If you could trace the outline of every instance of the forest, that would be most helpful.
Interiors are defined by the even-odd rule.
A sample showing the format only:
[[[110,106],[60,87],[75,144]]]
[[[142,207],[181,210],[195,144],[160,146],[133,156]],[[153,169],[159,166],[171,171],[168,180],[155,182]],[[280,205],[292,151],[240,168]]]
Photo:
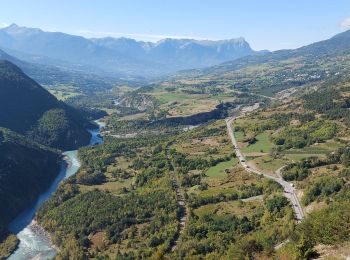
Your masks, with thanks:
[[[177,220],[178,208],[168,172],[167,160],[165,156],[164,147],[157,145],[167,137],[157,136],[147,139],[141,138],[121,139],[109,138],[101,145],[79,149],[79,157],[83,165],[78,173],[63,183],[53,198],[41,208],[37,216],[38,221],[49,231],[54,232],[53,239],[62,249],[60,253],[60,258],[67,258],[74,257],[76,253],[78,258],[118,254],[126,258],[141,258],[150,257],[155,254],[164,254],[168,250],[177,229]],[[106,190],[102,188],[109,183],[116,185],[120,182],[128,181],[131,176],[133,181],[128,185],[117,191]],[[136,159],[128,162],[126,167],[109,169],[124,157]],[[103,236],[103,242],[99,243],[98,248],[94,242],[94,237],[99,235]],[[93,189],[86,190],[89,186]]]
[[[7,255],[7,253],[12,251],[17,244],[17,238],[9,233],[8,225],[22,210],[35,201],[38,195],[48,188],[59,172],[61,156],[57,150],[36,143],[25,138],[25,137],[5,128],[0,128],[0,195],[1,199],[0,208],[0,242],[5,241],[0,246],[0,258]]]

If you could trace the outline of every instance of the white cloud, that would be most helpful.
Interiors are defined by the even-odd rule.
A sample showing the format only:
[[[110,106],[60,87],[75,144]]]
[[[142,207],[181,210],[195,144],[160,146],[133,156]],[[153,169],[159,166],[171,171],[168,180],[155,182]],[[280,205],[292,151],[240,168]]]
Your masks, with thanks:
[[[9,26],[9,24],[3,22],[1,23],[0,24],[0,28],[4,28]]]
[[[345,30],[350,29],[350,17],[349,17],[345,19],[340,23],[340,25],[341,29]]]
[[[86,37],[105,37],[109,36],[116,37],[127,37],[145,41],[158,41],[162,39],[168,38],[179,39],[190,39],[205,40],[209,40],[206,38],[197,37],[191,36],[171,35],[167,35],[147,34],[127,33],[115,32],[110,32],[94,31],[84,30],[80,30],[73,33]]]

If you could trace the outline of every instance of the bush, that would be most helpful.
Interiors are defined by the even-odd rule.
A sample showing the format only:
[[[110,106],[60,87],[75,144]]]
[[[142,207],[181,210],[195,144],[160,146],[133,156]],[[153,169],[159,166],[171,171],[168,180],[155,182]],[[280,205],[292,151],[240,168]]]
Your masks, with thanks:
[[[299,164],[293,164],[292,166],[288,167],[287,166],[285,170],[283,170],[282,175],[283,179],[287,181],[299,181],[303,180],[308,177],[309,173],[310,173],[309,169]]]
[[[345,182],[341,179],[336,178],[328,176],[321,178],[317,180],[307,189],[303,198],[303,204],[308,205],[319,197],[324,196],[328,196],[341,190]]]

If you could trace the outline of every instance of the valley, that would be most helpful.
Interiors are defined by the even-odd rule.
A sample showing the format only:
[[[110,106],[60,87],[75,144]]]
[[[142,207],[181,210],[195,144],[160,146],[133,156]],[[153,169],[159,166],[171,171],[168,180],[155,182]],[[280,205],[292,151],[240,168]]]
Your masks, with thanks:
[[[155,43],[124,38],[90,38],[13,25],[0,30],[0,81],[0,204],[0,259],[20,260],[25,259],[116,259],[120,260],[143,259],[270,259],[293,260],[316,259],[347,259],[350,255],[350,68],[350,31],[345,31],[328,39],[294,49],[273,51],[254,51],[244,39],[220,40],[164,39]]]
[[[48,234],[41,227],[37,225],[37,222],[33,219],[37,211],[41,206],[46,201],[52,196],[57,189],[61,181],[73,175],[78,171],[80,164],[77,155],[77,150],[73,151],[67,151],[63,152],[63,159],[60,166],[60,172],[50,185],[50,186],[46,192],[41,194],[31,206],[19,214],[9,225],[10,232],[17,234],[18,242],[18,247],[8,259],[16,260],[32,258],[40,256],[40,258],[53,258],[57,253],[57,249],[52,243]],[[99,135],[99,130],[90,130],[91,136],[90,145],[101,144],[103,140]]]

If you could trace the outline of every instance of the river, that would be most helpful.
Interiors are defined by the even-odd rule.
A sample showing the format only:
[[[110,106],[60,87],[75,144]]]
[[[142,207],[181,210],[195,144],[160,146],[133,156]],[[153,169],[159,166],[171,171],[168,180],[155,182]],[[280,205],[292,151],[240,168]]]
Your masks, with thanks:
[[[9,228],[18,238],[20,242],[17,250],[7,259],[12,260],[17,260],[38,259],[42,260],[51,259],[55,256],[57,252],[54,246],[51,242],[47,234],[35,223],[34,218],[36,212],[42,204],[50,198],[57,189],[60,182],[76,173],[80,167],[80,164],[77,157],[77,150],[72,151],[63,152],[64,158],[61,165],[61,169],[59,174],[51,185],[49,189],[38,197],[37,201],[27,209],[20,214],[10,223]],[[104,141],[100,135],[100,129],[105,124],[97,120],[96,122],[99,126],[99,128],[94,130],[88,130],[92,136],[89,145],[100,144]]]

